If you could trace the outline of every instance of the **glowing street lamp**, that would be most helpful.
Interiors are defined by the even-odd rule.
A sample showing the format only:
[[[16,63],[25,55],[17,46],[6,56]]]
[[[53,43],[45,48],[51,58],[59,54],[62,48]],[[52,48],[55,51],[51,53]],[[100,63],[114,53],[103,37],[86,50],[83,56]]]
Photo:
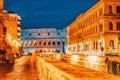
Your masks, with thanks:
[[[8,38],[8,42],[11,43],[11,38],[12,40],[11,36],[6,37]]]

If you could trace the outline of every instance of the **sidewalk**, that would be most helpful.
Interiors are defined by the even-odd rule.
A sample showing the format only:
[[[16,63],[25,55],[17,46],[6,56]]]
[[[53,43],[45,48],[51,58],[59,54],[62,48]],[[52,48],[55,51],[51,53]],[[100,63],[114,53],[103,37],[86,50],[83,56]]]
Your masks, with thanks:
[[[16,58],[15,64],[4,64],[2,65],[1,63],[0,68],[0,80],[39,80],[37,74],[35,67],[33,63],[33,61],[32,56],[25,56],[21,57],[17,59]]]

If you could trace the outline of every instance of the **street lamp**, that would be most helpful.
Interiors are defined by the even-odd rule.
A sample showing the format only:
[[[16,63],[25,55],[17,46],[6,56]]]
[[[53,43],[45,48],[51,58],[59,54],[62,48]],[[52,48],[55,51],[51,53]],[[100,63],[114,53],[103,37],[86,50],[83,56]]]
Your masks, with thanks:
[[[120,32],[118,35],[118,53],[120,53]]]
[[[8,38],[8,42],[11,43],[11,36],[6,37]]]
[[[61,52],[65,53],[65,48],[64,50],[65,46],[65,42],[63,40],[62,45],[62,49],[63,51]]]

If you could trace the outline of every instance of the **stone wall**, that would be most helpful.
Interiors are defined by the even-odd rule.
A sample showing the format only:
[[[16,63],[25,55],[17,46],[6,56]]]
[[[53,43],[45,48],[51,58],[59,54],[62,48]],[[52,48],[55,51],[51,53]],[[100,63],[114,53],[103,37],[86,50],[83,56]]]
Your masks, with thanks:
[[[62,55],[61,59],[66,62],[68,63],[82,67],[88,68],[99,71],[104,72],[106,72],[106,62],[105,64],[106,57],[100,56],[96,56],[90,55],[92,56],[88,55],[90,56],[86,55]]]
[[[39,79],[42,80],[79,80],[75,78],[68,74],[64,72],[58,68],[57,68],[53,65],[47,62],[43,59],[39,58],[39,56],[35,56],[34,58],[35,64]]]
[[[88,79],[95,80],[118,80],[116,79],[120,78],[119,76],[116,76],[116,75],[120,75],[120,66],[113,63],[119,59],[115,59],[112,57],[100,56],[96,56],[90,55],[92,56],[84,55],[67,55],[61,54],[63,55],[59,54],[36,54],[38,55],[33,55],[34,59],[35,66],[38,74],[38,76],[40,80],[90,80]],[[113,67],[116,66],[117,66],[117,68]],[[105,72],[109,71],[108,72],[108,73]],[[115,75],[113,75],[114,73]],[[97,78],[96,76],[97,74]],[[114,68],[116,69],[113,69]],[[109,73],[111,74],[108,74]]]

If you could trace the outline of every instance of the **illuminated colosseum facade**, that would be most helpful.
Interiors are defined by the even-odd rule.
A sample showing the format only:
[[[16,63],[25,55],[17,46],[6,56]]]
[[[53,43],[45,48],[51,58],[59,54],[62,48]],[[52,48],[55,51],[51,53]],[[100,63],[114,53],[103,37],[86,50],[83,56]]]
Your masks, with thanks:
[[[22,29],[21,32],[21,38],[23,45],[24,50],[24,54],[26,54],[30,52],[42,53],[43,52],[52,52],[65,53],[66,51],[66,43],[67,45],[66,38],[66,29],[58,30],[55,28],[39,28],[33,29],[35,28],[31,29],[33,28],[29,29]]]
[[[120,45],[119,41],[120,29],[120,0],[99,0],[99,1],[86,11],[87,12],[82,13],[69,25],[67,27],[68,35],[67,33],[68,41],[68,53],[88,54],[95,54],[112,53],[120,53]]]

